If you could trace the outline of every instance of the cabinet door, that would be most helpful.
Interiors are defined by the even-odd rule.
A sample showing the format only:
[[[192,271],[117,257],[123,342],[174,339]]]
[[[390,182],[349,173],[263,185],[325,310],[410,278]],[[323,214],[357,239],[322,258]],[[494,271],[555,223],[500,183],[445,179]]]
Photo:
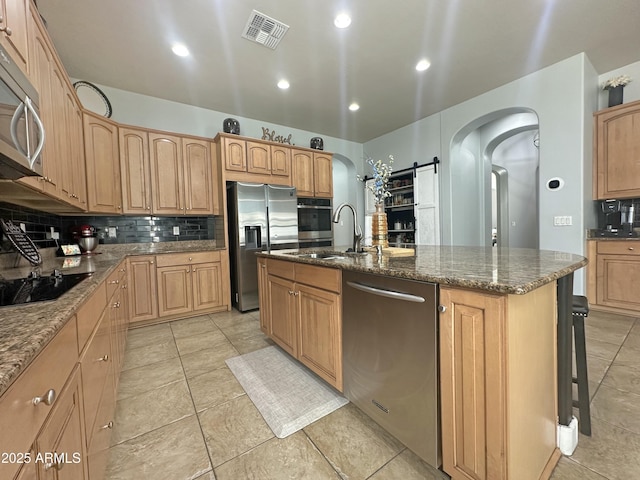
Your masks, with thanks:
[[[151,213],[151,190],[148,135],[147,131],[127,128],[119,128],[120,169],[121,173],[123,205],[123,213],[144,215]]]
[[[341,310],[340,295],[298,283],[296,284],[298,317],[298,359],[340,391],[342,390],[342,377],[341,348],[342,344],[340,314]]]
[[[183,163],[181,141],[180,137],[160,134],[150,133],[149,137],[153,203],[152,208],[154,214],[184,214],[183,171]]]
[[[227,137],[222,137],[222,145],[224,154],[225,168],[226,170],[243,172],[247,171],[247,158],[245,141]]]
[[[83,115],[84,121],[85,152],[87,175],[88,211],[99,213],[122,213],[121,201],[121,185],[117,126],[113,123],[108,121],[103,118],[85,111]]]
[[[414,197],[416,204],[416,244],[436,245],[440,245],[439,216],[439,189],[438,176],[435,172],[435,166],[428,166],[417,169],[414,185]]]
[[[443,470],[456,479],[485,479],[498,480],[507,478],[506,462],[507,458],[505,435],[506,426],[505,341],[505,299],[501,297],[444,287],[440,288],[440,302],[446,309],[440,316],[440,360],[442,447]]]
[[[37,453],[43,456],[44,462],[38,462],[39,476],[40,480],[81,480],[86,477],[85,442],[81,415],[80,386],[78,370],[75,369],[65,389],[60,395],[56,407],[48,419],[36,442]]]
[[[88,343],[87,348],[81,359],[81,365],[83,392],[85,424],[88,432],[92,430],[95,422],[99,404],[101,399],[108,374],[112,371],[113,359],[111,344],[111,323],[110,309],[108,308],[101,313],[101,317],[98,325],[95,334]]]
[[[174,266],[157,267],[158,298],[159,302],[159,317],[188,313],[193,310],[192,295],[192,288],[191,265],[176,265]]]
[[[292,356],[297,357],[296,313],[296,304],[294,300],[294,282],[270,275],[268,277],[268,290],[270,299],[269,306],[269,315],[271,322],[269,336],[281,347]]]
[[[292,162],[293,186],[296,187],[298,196],[307,197],[314,197],[314,167],[313,156],[311,152],[293,149],[292,152]]]
[[[220,262],[211,262],[213,263],[196,264],[192,266],[193,288],[193,307],[194,311],[205,310],[217,307],[223,305],[222,282],[221,266]]]
[[[268,288],[268,279],[266,259],[261,257],[257,261],[258,275],[257,274],[259,290],[258,289],[259,297],[259,304],[260,326],[261,329],[264,334],[269,335],[271,322],[269,314],[270,312]]]
[[[280,177],[284,177],[286,184],[290,184],[291,170],[291,147],[270,145],[271,153],[271,175]]]
[[[313,172],[314,194],[317,197],[322,197],[333,198],[333,180],[332,155],[313,153],[314,160],[313,164],[314,174]]]
[[[622,106],[600,114],[596,116],[596,177],[594,197],[598,199],[621,198],[640,198],[640,163],[638,159],[640,152],[640,101],[632,104]]]
[[[596,304],[630,310],[640,311],[640,297],[638,294],[638,285],[640,285],[640,256],[636,255],[606,255],[598,254],[596,264]]]
[[[214,214],[214,190],[212,170],[212,163],[210,146],[209,142],[186,137],[182,137],[182,141],[184,168],[185,214],[205,216]]]
[[[271,175],[271,155],[270,146],[266,144],[254,142],[246,142],[247,162],[247,171],[251,173]]]
[[[28,0],[1,0],[2,9],[0,23],[0,27],[2,31],[0,34],[0,41],[16,64],[27,76],[28,72],[28,48],[27,31]]]
[[[87,198],[86,179],[85,156],[84,147],[82,110],[71,91],[67,90],[68,122],[70,147],[72,178],[73,176],[73,185],[72,198],[79,208],[83,210],[87,210]]]
[[[57,158],[55,148],[55,138],[50,137],[54,124],[54,111],[51,94],[51,66],[53,59],[51,51],[45,38],[46,36],[41,29],[38,23],[32,16],[36,12],[31,12],[29,19],[30,28],[29,55],[30,79],[39,93],[40,101],[40,116],[47,133],[47,137],[41,154],[43,173],[43,177],[25,177],[16,181],[42,191],[50,181],[55,183],[57,176]]]
[[[155,319],[158,315],[157,283],[155,263],[155,256],[136,256],[129,259],[129,272],[128,290],[129,292],[130,322],[137,322]]]

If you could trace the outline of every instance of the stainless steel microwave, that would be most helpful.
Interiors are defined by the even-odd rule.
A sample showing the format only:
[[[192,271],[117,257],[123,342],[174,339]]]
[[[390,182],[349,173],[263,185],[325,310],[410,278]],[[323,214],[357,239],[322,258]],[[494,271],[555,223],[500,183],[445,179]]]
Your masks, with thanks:
[[[43,171],[41,155],[45,139],[45,130],[39,115],[39,94],[0,44],[0,178],[13,180],[26,176],[43,176]]]

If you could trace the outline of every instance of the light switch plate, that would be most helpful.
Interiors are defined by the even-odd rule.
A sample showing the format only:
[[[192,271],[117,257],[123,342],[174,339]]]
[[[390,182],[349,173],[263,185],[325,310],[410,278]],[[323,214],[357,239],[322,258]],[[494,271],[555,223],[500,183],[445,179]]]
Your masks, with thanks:
[[[180,230],[179,226],[174,226],[173,229],[173,235],[180,235]]]

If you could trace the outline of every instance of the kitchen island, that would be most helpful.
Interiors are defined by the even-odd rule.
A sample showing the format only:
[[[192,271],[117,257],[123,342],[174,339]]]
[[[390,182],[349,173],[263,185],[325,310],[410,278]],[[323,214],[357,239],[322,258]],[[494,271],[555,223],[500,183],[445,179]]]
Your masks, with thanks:
[[[558,359],[571,354],[570,334],[570,298],[573,272],[587,264],[585,257],[562,252],[496,248],[443,246],[416,246],[414,254],[397,257],[373,254],[358,255],[345,253],[346,248],[261,252],[258,256],[261,296],[261,328],[276,342],[338,389],[342,390],[342,328],[341,307],[348,293],[341,281],[343,271],[354,271],[394,278],[438,284],[439,296],[438,344],[442,467],[452,478],[529,479],[548,478],[561,455],[557,447],[558,395],[572,379],[558,377]],[[565,409],[566,398],[561,398],[560,410]]]

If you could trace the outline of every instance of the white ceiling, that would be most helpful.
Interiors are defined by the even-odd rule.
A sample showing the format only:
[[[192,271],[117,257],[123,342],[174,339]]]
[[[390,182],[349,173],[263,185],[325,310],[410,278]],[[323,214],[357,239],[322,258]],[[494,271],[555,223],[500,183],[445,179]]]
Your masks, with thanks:
[[[597,72],[602,73],[640,60],[640,0],[81,0],[36,0],[69,76],[103,85],[358,142],[364,142],[581,52],[586,52]],[[276,51],[251,42],[240,36],[253,8],[290,26]],[[342,9],[349,11],[354,19],[350,27],[340,31],[333,26],[333,16]],[[183,41],[193,53],[191,58],[176,57],[169,48],[173,41]],[[421,57],[428,57],[432,68],[419,74],[413,67]],[[289,90],[280,91],[275,84],[283,76],[292,84]],[[362,106],[356,113],[346,109],[353,100]]]

